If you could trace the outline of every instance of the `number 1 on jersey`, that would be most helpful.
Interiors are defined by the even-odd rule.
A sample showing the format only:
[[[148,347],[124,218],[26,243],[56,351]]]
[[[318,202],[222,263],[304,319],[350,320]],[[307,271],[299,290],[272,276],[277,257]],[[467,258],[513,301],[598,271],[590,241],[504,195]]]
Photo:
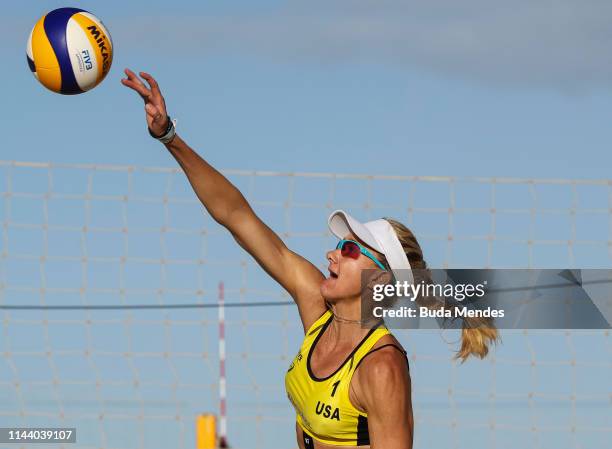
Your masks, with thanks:
[[[336,390],[340,382],[340,379],[332,384],[333,385],[332,394],[331,392],[331,397],[334,397]]]

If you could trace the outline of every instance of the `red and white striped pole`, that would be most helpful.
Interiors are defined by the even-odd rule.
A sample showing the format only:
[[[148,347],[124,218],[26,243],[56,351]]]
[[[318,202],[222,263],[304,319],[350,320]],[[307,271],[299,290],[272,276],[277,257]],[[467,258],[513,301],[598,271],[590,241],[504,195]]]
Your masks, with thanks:
[[[219,448],[227,448],[227,432],[226,409],[226,376],[225,361],[226,357],[225,336],[225,322],[224,299],[224,283],[220,281],[219,286],[218,302],[219,300],[218,311],[219,333],[219,398],[220,402],[219,406],[220,418]]]

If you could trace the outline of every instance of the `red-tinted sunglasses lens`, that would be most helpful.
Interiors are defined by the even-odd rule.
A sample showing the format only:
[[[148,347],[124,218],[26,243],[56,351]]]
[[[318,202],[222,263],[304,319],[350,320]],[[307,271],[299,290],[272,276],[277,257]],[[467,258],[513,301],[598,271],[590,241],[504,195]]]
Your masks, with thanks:
[[[348,241],[347,241],[345,242],[344,242],[341,248],[341,255],[344,257],[349,257],[354,259],[358,259],[360,257],[361,251],[359,247],[356,243]]]

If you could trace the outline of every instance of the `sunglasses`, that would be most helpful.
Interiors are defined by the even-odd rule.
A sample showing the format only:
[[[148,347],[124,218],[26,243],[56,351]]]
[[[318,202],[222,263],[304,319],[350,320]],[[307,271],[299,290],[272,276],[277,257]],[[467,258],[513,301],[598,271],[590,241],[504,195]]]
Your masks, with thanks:
[[[369,250],[359,243],[353,240],[343,239],[338,242],[336,249],[340,249],[342,257],[348,257],[354,259],[358,259],[360,256],[362,254],[374,261],[378,267],[384,271],[388,271],[384,266]]]

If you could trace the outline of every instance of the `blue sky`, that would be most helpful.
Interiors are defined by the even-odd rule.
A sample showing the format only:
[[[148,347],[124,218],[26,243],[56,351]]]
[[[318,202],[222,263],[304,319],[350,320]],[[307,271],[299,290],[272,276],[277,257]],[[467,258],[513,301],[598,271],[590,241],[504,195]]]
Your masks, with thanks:
[[[166,2],[74,3],[102,17],[113,35],[116,56],[109,76],[93,91],[78,97],[62,97],[45,91],[29,74],[23,53],[28,32],[38,16],[62,2],[15,2],[3,7],[3,38],[0,46],[5,64],[5,106],[0,117],[7,129],[2,159],[159,165],[173,164],[162,148],[153,144],[144,131],[140,100],[118,83],[124,67],[149,71],[159,79],[171,113],[179,119],[180,133],[218,167],[275,170],[364,172],[382,174],[606,178],[611,138],[609,123],[610,69],[606,51],[610,38],[602,24],[610,8],[600,2],[513,2],[512,8],[487,6],[488,2],[470,1],[460,8],[448,2],[356,1],[320,2],[177,2],[171,6]]]
[[[115,50],[113,66],[105,81],[91,92],[68,98],[46,91],[29,72],[24,52],[29,31],[41,15],[65,2],[37,1],[7,2],[0,18],[3,106],[0,110],[3,161],[17,161],[175,167],[175,161],[147,134],[141,98],[119,84],[124,66],[156,75],[181,135],[207,160],[220,169],[424,176],[504,176],[524,178],[608,179],[611,164],[612,44],[612,5],[596,0],[546,0],[539,2],[349,0],[277,1],[73,1],[102,19],[112,34]],[[168,172],[137,172],[117,171],[57,168],[53,169],[0,168],[0,192],[30,192],[35,196],[2,197],[0,300],[5,304],[170,303],[195,301],[189,292],[202,287],[207,293],[196,300],[215,302],[217,281],[226,280],[229,300],[282,300],[282,293],[200,209],[186,181]],[[80,447],[130,448],[192,447],[194,414],[217,409],[216,309],[198,311],[76,312],[60,316],[34,312],[3,312],[0,327],[0,356],[0,419],[15,425],[59,425],[58,410],[79,415]],[[397,333],[411,356],[418,447],[513,447],[600,448],[608,440],[612,422],[608,398],[612,350],[609,333],[508,332],[492,358],[459,366],[450,361],[458,337],[434,332]],[[415,207],[438,207],[441,211],[416,213],[407,223],[414,229],[433,265],[519,267],[610,267],[610,185],[536,185],[498,185],[496,232],[491,231],[490,184],[456,184],[457,207],[482,209],[448,219],[449,185],[445,182],[415,183]],[[282,376],[301,339],[294,307],[228,310],[230,442],[236,447],[293,447],[292,413],[282,388]],[[257,205],[256,210],[276,231],[293,233],[287,243],[319,265],[333,240],[323,236],[331,179],[235,176],[231,177]],[[335,206],[352,204],[357,218],[370,218],[364,179],[335,180]],[[406,214],[406,183],[376,180],[373,203],[393,204],[389,211]],[[158,258],[206,260],[205,266],[145,264]],[[292,182],[292,202],[315,203],[315,207],[292,206],[289,220],[283,207]],[[169,208],[141,198],[171,195]],[[489,232],[495,233],[493,260],[487,260]],[[91,181],[96,198],[91,202],[81,199]],[[50,175],[57,198],[44,199]],[[105,289],[127,288],[126,296],[107,294]],[[163,295],[137,292],[158,287],[169,291]],[[160,234],[162,225],[185,231]],[[129,204],[111,198],[132,194]],[[567,213],[575,202],[580,210],[575,217]],[[130,260],[125,270],[113,257]],[[528,256],[527,238],[537,242]],[[177,413],[184,420],[159,419]],[[58,377],[61,386],[45,386]],[[84,224],[95,230],[82,235]]]

